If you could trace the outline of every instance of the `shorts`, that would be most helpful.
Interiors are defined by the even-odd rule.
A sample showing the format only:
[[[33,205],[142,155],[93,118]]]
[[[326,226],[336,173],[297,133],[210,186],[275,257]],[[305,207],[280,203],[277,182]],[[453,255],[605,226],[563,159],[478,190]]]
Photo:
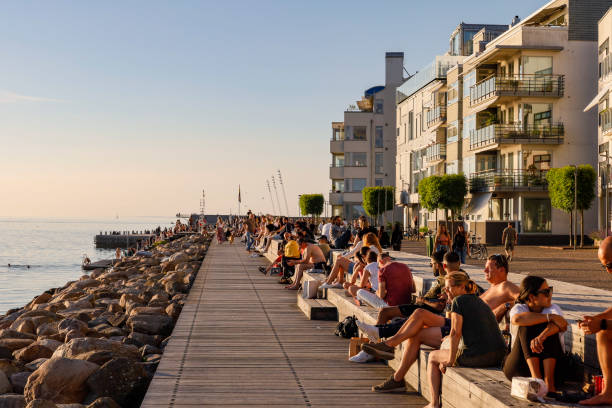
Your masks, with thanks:
[[[507,242],[505,245],[505,250],[513,251],[514,249],[514,243]]]
[[[464,355],[460,349],[455,365],[465,367],[501,367],[502,362],[506,354],[506,349],[501,349],[497,351],[488,352],[484,354],[468,356]]]
[[[353,274],[354,269],[355,265],[355,262],[350,262],[347,273],[349,274]]]
[[[447,318],[445,318],[445,321],[444,326],[443,326],[439,329],[441,329],[442,338],[443,338],[449,335],[451,330],[451,319]]]

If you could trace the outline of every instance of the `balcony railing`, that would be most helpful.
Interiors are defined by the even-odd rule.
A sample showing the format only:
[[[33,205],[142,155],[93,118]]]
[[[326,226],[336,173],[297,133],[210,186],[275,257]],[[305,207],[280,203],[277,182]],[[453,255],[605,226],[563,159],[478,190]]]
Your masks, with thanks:
[[[563,144],[564,128],[563,124],[533,125],[524,125],[520,124],[494,124],[470,132],[470,150],[472,150],[499,143],[514,144]]]
[[[547,170],[488,170],[483,172],[472,173],[470,176],[470,192],[512,191],[516,190],[527,191],[546,191],[548,188],[546,177]]]
[[[611,72],[612,74],[612,54],[608,54],[608,55],[599,59],[600,69],[600,74],[599,78],[602,79],[606,78]]]
[[[358,162],[354,163],[346,163],[342,164],[334,163],[331,164],[330,167],[335,168],[357,167],[367,167],[367,164]]]
[[[501,96],[524,96],[547,97],[562,97],[564,93],[564,75],[559,75],[521,74],[523,75],[503,76],[491,76],[470,87],[470,104],[474,105],[494,97]]]
[[[603,133],[607,133],[611,131],[612,129],[612,110],[608,109],[605,110],[599,113],[600,119],[600,124],[601,132]]]
[[[446,107],[444,106],[437,106],[432,109],[427,111],[426,119],[428,127],[436,124],[445,120],[446,120]]]
[[[446,158],[446,144],[437,143],[427,147],[426,152],[426,161],[431,162],[444,159]]]

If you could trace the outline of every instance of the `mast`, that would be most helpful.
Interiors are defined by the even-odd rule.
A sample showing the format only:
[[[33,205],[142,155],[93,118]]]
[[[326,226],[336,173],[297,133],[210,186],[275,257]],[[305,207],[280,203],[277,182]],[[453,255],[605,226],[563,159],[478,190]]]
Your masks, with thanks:
[[[284,197],[286,207],[287,211],[287,216],[289,216],[289,210],[287,198],[285,189],[281,174],[280,169],[277,170],[279,180],[281,185]]]

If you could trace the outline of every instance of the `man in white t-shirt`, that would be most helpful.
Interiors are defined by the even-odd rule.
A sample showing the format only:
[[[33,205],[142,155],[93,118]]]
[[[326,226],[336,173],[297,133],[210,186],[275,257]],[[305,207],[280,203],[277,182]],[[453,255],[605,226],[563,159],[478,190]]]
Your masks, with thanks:
[[[329,242],[331,242],[331,233],[332,223],[332,219],[328,219],[330,220],[325,224],[324,224],[322,228],[321,235],[322,235],[326,236]]]

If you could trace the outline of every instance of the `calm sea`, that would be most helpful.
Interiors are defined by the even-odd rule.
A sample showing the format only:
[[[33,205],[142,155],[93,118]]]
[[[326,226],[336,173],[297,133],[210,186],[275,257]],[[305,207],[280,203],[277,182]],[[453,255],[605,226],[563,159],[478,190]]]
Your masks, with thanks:
[[[12,218],[0,217],[0,314],[5,313],[8,309],[23,306],[35,296],[50,288],[62,286],[68,281],[77,279],[84,273],[80,267],[83,255],[87,254],[92,261],[114,257],[114,250],[96,249],[94,245],[94,236],[101,231],[114,231],[132,230],[137,231],[172,226],[177,219],[170,217],[142,217],[111,219],[43,218]]]

